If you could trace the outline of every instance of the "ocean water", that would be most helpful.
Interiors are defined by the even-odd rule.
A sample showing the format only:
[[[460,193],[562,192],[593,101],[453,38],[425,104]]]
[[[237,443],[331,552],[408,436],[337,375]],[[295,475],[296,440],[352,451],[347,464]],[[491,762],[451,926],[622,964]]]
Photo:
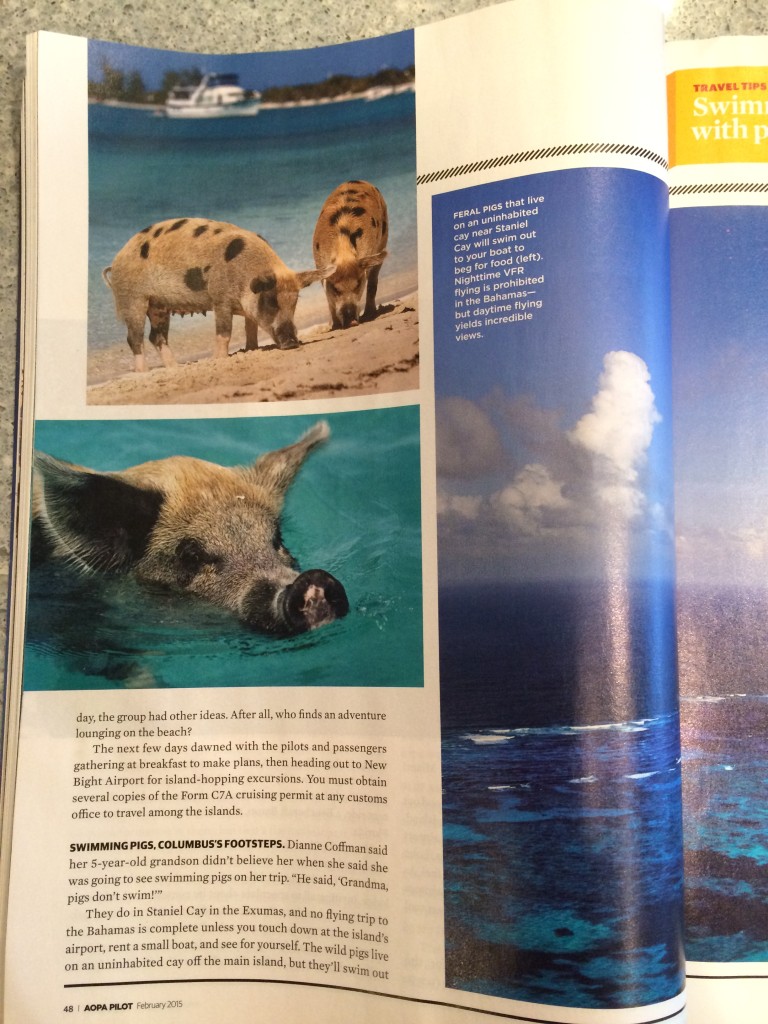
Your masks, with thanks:
[[[672,591],[668,584],[636,584],[632,589],[634,640],[628,677],[621,683],[613,678],[605,649],[605,592],[600,586],[579,584],[447,588],[441,595],[441,643],[443,747],[446,982],[449,987],[542,1003],[598,1008],[641,1005],[670,998],[682,989],[682,881],[679,730],[675,696]],[[649,637],[656,641],[657,654],[649,652]]]
[[[445,908],[446,920],[446,983],[449,987],[542,1003],[595,1008],[633,1007],[673,997],[683,987],[680,951],[682,864],[676,839],[679,835],[680,772],[676,715],[603,726],[521,729],[446,730],[443,739]]]
[[[369,102],[359,100],[304,108],[263,110],[255,117],[192,122],[163,118],[148,111],[91,104],[89,108],[89,345],[97,348],[125,340],[124,326],[116,320],[111,294],[100,276],[129,237],[156,220],[179,216],[205,217],[231,222],[264,236],[287,265],[296,270],[314,269],[311,239],[322,204],[333,189],[347,179],[370,180],[380,188],[388,204],[390,224],[388,255],[381,273],[379,295],[382,300],[396,284],[396,295],[416,287],[415,101],[413,92]],[[183,322],[177,316],[170,330],[178,330]],[[303,307],[300,297],[297,320]],[[318,284],[309,290],[320,293]]]
[[[626,589],[627,622],[614,623],[628,643],[620,679],[612,663],[612,605],[607,588],[598,583],[478,584],[441,587],[439,601],[442,718],[445,726],[553,726],[615,722],[670,713],[677,710],[677,677],[674,592],[670,581],[636,582]]]
[[[681,712],[685,821],[685,894],[686,954],[689,959],[703,961],[768,961],[768,802],[765,797],[768,784],[768,694],[733,693],[724,695],[683,698]]]
[[[345,585],[351,608],[348,616],[320,629],[284,640],[251,633],[230,614],[194,598],[140,586],[129,578],[77,577],[68,568],[49,564],[32,569],[24,685],[28,689],[92,689],[131,686],[203,687],[208,686],[418,686],[423,685],[421,565],[419,419],[417,407],[329,415],[331,439],[309,456],[287,495],[282,531],[285,544],[303,568],[325,568]],[[301,416],[250,420],[91,422],[38,422],[35,446],[51,454],[98,470],[113,470],[172,454],[186,454],[228,465],[244,464],[267,451],[295,441],[318,418]]]
[[[704,961],[768,962],[768,761],[768,591],[761,587],[684,583],[678,590],[678,629],[680,640],[681,731],[682,738],[686,884],[685,895],[686,953],[689,959]]]

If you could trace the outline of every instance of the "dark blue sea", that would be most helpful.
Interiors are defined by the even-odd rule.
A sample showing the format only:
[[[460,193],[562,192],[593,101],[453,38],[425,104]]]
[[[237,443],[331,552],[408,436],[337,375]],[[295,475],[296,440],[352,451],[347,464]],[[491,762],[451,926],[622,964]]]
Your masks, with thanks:
[[[611,679],[605,589],[591,584],[543,584],[514,587],[447,588],[441,593],[446,979],[448,987],[543,1003],[596,1008],[634,1007],[674,997],[682,988],[682,882],[679,730],[676,709],[672,587],[667,584],[637,584],[630,589],[635,638],[623,679]],[[656,655],[647,651],[649,637],[657,641]]]
[[[627,584],[617,599],[605,585],[597,582],[456,585],[441,587],[439,598],[442,713],[444,726],[554,726],[619,722],[642,717],[655,717],[678,710],[674,590],[669,580]],[[622,664],[613,664],[618,651]]]
[[[415,99],[412,92],[368,102],[360,100],[301,108],[265,109],[254,117],[188,121],[159,117],[150,110],[118,108],[96,104],[89,106],[89,345],[99,348],[124,340],[124,328],[116,319],[112,297],[100,274],[131,236],[154,221],[175,216],[195,216],[227,221],[263,235],[287,265],[295,270],[313,269],[312,234],[325,197],[340,183],[351,178],[373,181],[381,190],[389,206],[390,231],[387,257],[380,280],[379,293],[381,300],[416,289]],[[316,286],[303,294],[296,314],[299,320],[308,302],[323,302],[320,287]]]

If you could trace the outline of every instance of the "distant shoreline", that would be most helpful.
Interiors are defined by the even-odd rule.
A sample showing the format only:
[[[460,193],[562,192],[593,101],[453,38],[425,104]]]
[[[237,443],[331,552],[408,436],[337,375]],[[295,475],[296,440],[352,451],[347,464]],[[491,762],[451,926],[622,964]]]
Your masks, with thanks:
[[[334,96],[281,102],[262,102],[252,116],[264,110],[278,110],[311,107],[361,100],[371,102],[392,96],[415,91],[415,82],[409,82],[394,86],[374,86],[359,92],[349,92]],[[164,116],[165,108],[164,104],[143,103],[109,99],[101,100],[89,97],[89,104],[120,109],[131,109],[149,112],[159,116]]]

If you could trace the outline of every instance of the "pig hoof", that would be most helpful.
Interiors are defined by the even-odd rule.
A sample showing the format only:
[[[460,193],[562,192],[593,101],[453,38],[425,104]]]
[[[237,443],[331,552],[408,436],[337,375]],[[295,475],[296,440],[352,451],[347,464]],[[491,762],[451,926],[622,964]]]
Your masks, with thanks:
[[[349,612],[349,605],[346,593],[342,584],[331,575],[323,570],[312,569],[301,573],[285,591],[283,605],[283,612],[287,626],[293,634],[310,630],[344,616]]]

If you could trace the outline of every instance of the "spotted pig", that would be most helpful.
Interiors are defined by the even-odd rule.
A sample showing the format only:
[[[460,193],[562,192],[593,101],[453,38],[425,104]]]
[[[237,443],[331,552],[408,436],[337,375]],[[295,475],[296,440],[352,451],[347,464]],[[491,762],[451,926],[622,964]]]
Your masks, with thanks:
[[[344,586],[324,569],[300,570],[281,539],[280,521],[285,495],[308,454],[329,436],[328,425],[321,421],[293,444],[260,456],[251,466],[230,468],[181,455],[141,464],[119,472],[101,473],[36,453],[33,501],[33,560],[67,563],[82,575],[95,572],[133,577],[143,584],[193,595],[232,612],[247,626],[260,632],[288,636],[310,630],[347,615],[349,605]]]
[[[136,371],[145,371],[144,338],[145,318],[150,319],[150,338],[166,367],[174,366],[176,361],[168,345],[170,315],[214,311],[216,338],[214,357],[227,356],[234,314],[245,317],[246,349],[257,349],[258,328],[262,326],[279,348],[292,348],[300,345],[293,319],[299,291],[325,275],[317,270],[297,272],[290,270],[261,236],[228,223],[198,218],[167,219],[147,227],[130,239],[101,274],[114,295],[117,317],[125,323]],[[332,273],[334,268],[329,265],[324,273]]]
[[[313,238],[314,261],[324,276],[324,285],[333,329],[346,328],[358,321],[365,290],[364,320],[376,317],[376,292],[381,266],[387,254],[388,224],[387,206],[381,193],[375,186],[365,181],[352,180],[339,185],[326,199],[319,216]]]

